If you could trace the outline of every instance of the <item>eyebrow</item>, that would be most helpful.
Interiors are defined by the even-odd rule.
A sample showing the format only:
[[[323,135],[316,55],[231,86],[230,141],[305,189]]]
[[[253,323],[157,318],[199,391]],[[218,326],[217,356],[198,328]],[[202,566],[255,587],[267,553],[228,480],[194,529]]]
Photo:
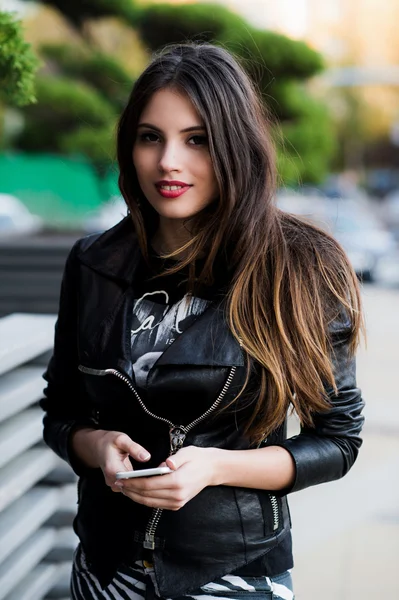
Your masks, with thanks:
[[[186,133],[196,131],[206,131],[206,130],[205,126],[201,125],[196,125],[184,129],[179,132],[182,133]],[[142,127],[146,127],[154,130],[162,134],[162,130],[155,126],[149,123],[139,123],[138,128]]]

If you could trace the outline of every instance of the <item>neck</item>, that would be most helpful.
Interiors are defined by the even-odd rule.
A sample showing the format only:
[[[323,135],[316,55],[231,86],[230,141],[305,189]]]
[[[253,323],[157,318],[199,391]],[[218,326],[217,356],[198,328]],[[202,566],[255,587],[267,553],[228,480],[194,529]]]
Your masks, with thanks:
[[[191,237],[190,233],[184,225],[182,221],[172,220],[160,218],[159,226],[151,242],[154,249],[161,254],[167,254],[175,251],[189,241]],[[174,258],[179,259],[184,258],[186,253],[182,252]]]

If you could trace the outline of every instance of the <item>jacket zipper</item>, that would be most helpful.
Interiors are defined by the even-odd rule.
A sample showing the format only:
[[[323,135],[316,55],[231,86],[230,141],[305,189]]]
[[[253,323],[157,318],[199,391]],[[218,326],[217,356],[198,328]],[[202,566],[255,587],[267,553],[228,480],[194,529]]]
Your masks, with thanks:
[[[278,501],[276,496],[268,493],[271,504],[273,517],[273,531],[276,531],[279,527],[279,510]],[[266,436],[258,445],[257,447],[261,449],[262,445],[266,443],[268,438]]]
[[[117,370],[112,368],[100,370],[79,365],[79,370],[84,373],[99,376],[113,375],[117,377],[127,385],[138,401],[145,413],[155,419],[164,422],[169,425],[170,447],[170,451],[169,456],[175,454],[183,445],[187,435],[193,428],[213,413],[220,404],[225,396],[230,386],[236,371],[236,366],[231,367],[228,377],[222,389],[214,403],[199,417],[186,426],[181,425],[177,426],[169,420],[152,413],[145,405],[137,391],[134,387],[129,379]],[[145,538],[143,544],[144,548],[153,550],[155,547],[155,533],[161,516],[164,509],[153,509],[153,510],[145,531]],[[97,423],[99,419],[99,411],[96,411]]]
[[[273,518],[273,531],[277,530],[279,526],[279,514],[278,501],[275,495],[269,494],[269,496],[272,508]]]

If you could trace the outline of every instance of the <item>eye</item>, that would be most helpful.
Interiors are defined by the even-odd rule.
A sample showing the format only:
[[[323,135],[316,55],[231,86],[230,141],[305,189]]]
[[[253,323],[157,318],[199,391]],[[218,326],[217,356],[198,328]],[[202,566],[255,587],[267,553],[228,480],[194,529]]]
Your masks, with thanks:
[[[208,140],[207,136],[198,135],[194,135],[196,136],[193,136],[188,140],[190,145],[196,145],[194,146],[201,145],[206,145],[208,144]]]
[[[139,140],[143,142],[149,142],[151,143],[156,142],[159,140],[159,136],[153,132],[144,132],[139,135]]]

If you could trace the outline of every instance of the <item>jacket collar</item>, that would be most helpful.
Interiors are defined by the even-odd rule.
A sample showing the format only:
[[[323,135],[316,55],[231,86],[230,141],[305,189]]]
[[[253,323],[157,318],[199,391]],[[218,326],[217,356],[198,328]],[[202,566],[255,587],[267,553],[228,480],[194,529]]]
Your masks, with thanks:
[[[131,217],[127,216],[112,228],[99,235],[89,236],[82,241],[80,253],[78,255],[80,261],[87,266],[104,276],[131,284],[133,279],[141,257],[142,256],[137,237]]]
[[[211,304],[192,326],[176,339],[172,345],[166,349],[157,362],[157,366],[169,364],[178,364],[211,365],[216,366],[245,365],[242,350],[234,338],[225,320],[224,300]],[[128,216],[111,229],[99,235],[89,236],[83,240],[78,257],[81,262],[101,275],[119,282],[124,282],[134,288],[134,277],[142,255],[131,218]],[[124,370],[131,370],[131,361],[123,361]],[[120,315],[124,324],[129,321],[129,317],[122,311]],[[130,304],[126,304],[125,309],[131,309]],[[204,331],[206,343],[204,343]]]

